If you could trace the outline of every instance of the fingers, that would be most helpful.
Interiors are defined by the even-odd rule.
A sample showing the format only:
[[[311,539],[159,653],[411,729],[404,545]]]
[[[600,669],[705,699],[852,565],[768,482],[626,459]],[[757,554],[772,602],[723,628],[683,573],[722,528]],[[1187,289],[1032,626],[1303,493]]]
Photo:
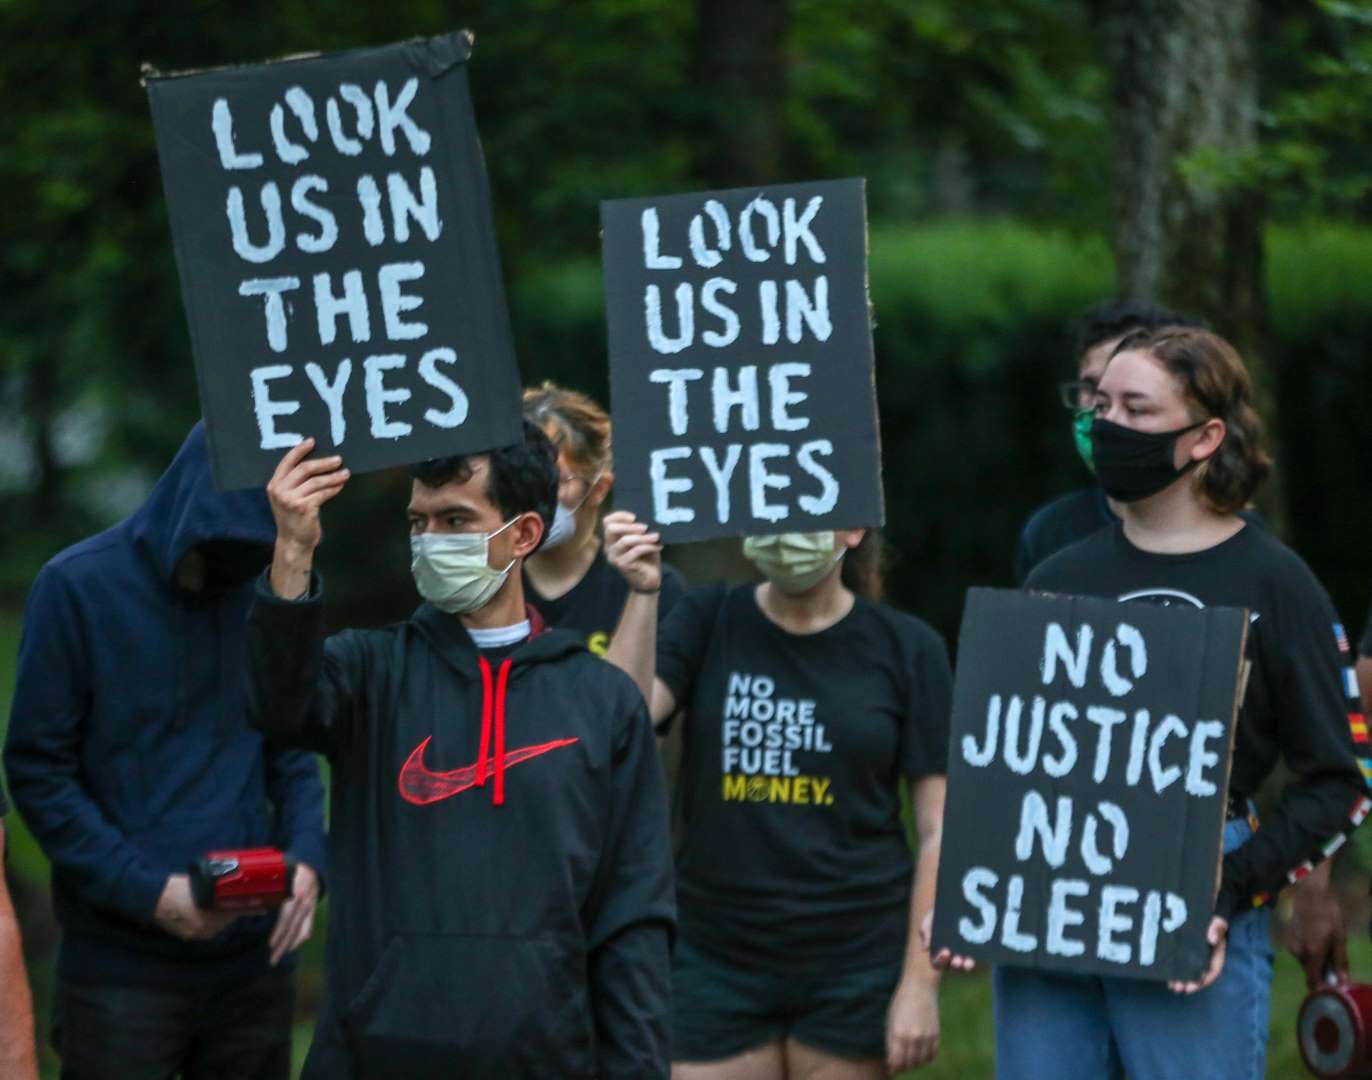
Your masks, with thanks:
[[[276,966],[286,955],[299,947],[311,934],[313,925],[314,905],[312,898],[299,897],[290,899],[283,904],[269,940],[271,966]]]
[[[644,559],[662,554],[662,547],[659,543],[643,542],[621,550],[617,553],[617,557],[622,564],[632,564]]]
[[[1349,981],[1349,970],[1350,966],[1347,950],[1347,933],[1341,919],[1335,929],[1332,945],[1332,964],[1335,974],[1339,981],[1345,983]]]
[[[305,438],[282,457],[268,485],[269,492],[281,498],[299,494],[299,489],[311,480],[333,474],[335,482],[340,483],[347,478],[348,471],[340,468],[342,461],[340,454],[311,459],[307,456],[317,443],[313,438]]]
[[[617,510],[606,514],[602,520],[602,524],[607,528],[617,528],[626,524],[631,525],[637,523],[637,518],[632,512],[625,510]]]
[[[286,452],[278,463],[271,479],[271,483],[277,483],[286,477],[315,447],[315,441],[313,437],[307,437]]]
[[[183,936],[186,940],[203,941],[215,938],[232,924],[237,918],[237,913],[219,912],[202,912],[185,924]]]
[[[976,962],[972,958],[954,954],[946,947],[931,956],[931,963],[937,970],[950,970],[968,972],[975,970]]]
[[[1207,938],[1212,947],[1209,963],[1199,980],[1177,980],[1169,981],[1168,986],[1172,992],[1187,995],[1197,993],[1209,987],[1218,979],[1223,969],[1227,948],[1227,921],[1219,917],[1214,917],[1208,929]]]
[[[618,547],[638,542],[660,543],[660,534],[656,532],[649,532],[646,524],[632,520],[611,523],[607,517],[605,524],[605,533],[607,549]]]
[[[1302,949],[1298,956],[1304,971],[1307,990],[1313,990],[1322,984],[1324,972],[1323,957],[1310,949]]]
[[[285,901],[278,911],[268,942],[271,963],[274,967],[283,953],[284,943],[289,938],[291,917],[297,904],[296,899],[292,898]]]
[[[893,1076],[909,1069],[921,1067],[930,1063],[937,1057],[939,1038],[937,1034],[912,1035],[902,1035],[890,1032],[887,1041],[886,1067],[889,1074]]]
[[[302,503],[316,503],[321,504],[336,495],[342,488],[350,476],[350,470],[341,469],[307,480],[294,490],[294,497]]]

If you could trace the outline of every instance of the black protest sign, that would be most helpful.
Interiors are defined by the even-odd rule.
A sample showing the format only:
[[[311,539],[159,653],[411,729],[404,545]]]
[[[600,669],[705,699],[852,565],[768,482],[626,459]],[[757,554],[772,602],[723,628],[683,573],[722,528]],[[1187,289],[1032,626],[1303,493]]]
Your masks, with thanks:
[[[941,860],[932,946],[996,963],[1162,980],[1198,978],[1208,962],[1206,935],[1218,886],[1223,825],[1247,618],[1242,610],[1181,608],[973,588],[968,594],[959,643]]]
[[[656,528],[667,541],[880,525],[884,518],[867,281],[864,181],[846,180],[604,202],[601,211],[616,458],[616,502]]]
[[[216,483],[226,489],[262,484],[285,449],[310,434],[324,453],[337,451],[354,473],[512,443],[520,437],[520,389],[493,230],[488,187],[468,89],[469,36],[456,34],[391,46],[146,80]]]

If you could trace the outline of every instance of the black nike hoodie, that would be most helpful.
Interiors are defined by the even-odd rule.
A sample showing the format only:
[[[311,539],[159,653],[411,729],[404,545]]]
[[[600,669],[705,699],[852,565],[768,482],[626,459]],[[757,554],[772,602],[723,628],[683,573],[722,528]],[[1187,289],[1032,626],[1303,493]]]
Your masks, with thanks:
[[[248,618],[249,721],[275,741],[323,752],[332,762],[330,837],[331,902],[325,999],[303,1076],[333,1080],[542,1077],[665,1078],[669,1074],[670,944],[675,925],[674,885],[664,785],[647,708],[632,681],[563,631],[538,632],[502,659],[486,660],[457,618],[423,603],[409,620],[382,629],[347,631],[325,639],[320,579],[301,601],[277,599],[263,575]]]

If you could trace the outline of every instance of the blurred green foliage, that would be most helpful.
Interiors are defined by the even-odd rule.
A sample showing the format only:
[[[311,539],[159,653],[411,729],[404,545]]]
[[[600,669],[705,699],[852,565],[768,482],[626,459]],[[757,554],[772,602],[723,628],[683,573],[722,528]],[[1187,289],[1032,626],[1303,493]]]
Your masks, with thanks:
[[[6,0],[1,5],[0,197],[8,224],[0,263],[0,704],[10,697],[20,604],[36,568],[57,550],[126,513],[168,461],[199,409],[139,62],[174,70],[369,44],[469,27],[478,35],[471,75],[523,374],[607,394],[597,203],[603,198],[709,187],[718,180],[716,147],[740,106],[704,61],[726,44],[703,16],[708,0],[394,0],[382,6],[327,0],[163,5],[144,0]],[[756,181],[866,176],[893,599],[954,635],[967,585],[1008,583],[1016,530],[1035,504],[1085,481],[1051,384],[1068,372],[1074,319],[1112,291],[1106,75],[1094,53],[1087,0],[774,0],[786,8],[776,106],[779,173]],[[1263,0],[1260,17],[1263,126],[1259,152],[1240,162],[1201,152],[1175,165],[1194,183],[1260,185],[1268,200],[1269,361],[1289,541],[1313,565],[1351,629],[1362,624],[1368,592],[1372,486],[1366,467],[1366,403],[1372,399],[1372,193],[1372,0]],[[377,623],[413,607],[402,516],[403,476],[360,476],[331,510],[321,559],[339,623]],[[19,821],[9,817],[10,864],[41,1004],[46,1009],[54,939],[42,855]],[[989,987],[978,979],[951,981],[945,993],[944,1055],[928,1076],[989,1076]],[[1299,988],[1289,959],[1282,959],[1274,998],[1272,1076],[1297,1075],[1290,1030]],[[302,965],[302,1016],[318,1001],[319,936]]]

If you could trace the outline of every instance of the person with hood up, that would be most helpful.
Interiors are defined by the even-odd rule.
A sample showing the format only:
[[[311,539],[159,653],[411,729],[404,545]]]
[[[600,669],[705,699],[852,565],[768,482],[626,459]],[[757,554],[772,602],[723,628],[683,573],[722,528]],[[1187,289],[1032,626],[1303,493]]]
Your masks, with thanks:
[[[68,1079],[185,1077],[288,1077],[294,965],[283,960],[310,935],[324,856],[322,787],[313,757],[272,749],[245,723],[242,669],[252,576],[269,560],[274,534],[268,503],[260,492],[217,492],[212,484],[204,427],[197,423],[145,502],[130,518],[57,554],[37,574],[26,605],[5,758],[14,803],[52,864],[54,909],[62,930],[52,1034]],[[187,866],[212,850],[279,846],[298,862],[293,896],[276,914],[241,916],[198,909],[191,895]]]
[[[332,899],[325,1000],[304,1075],[331,1080],[466,1078],[666,1078],[669,1066],[670,948],[676,920],[664,782],[645,703],[630,678],[592,655],[574,634],[545,627],[526,605],[520,565],[542,542],[557,500],[556,450],[541,430],[526,422],[519,444],[415,465],[408,512],[413,574],[424,603],[401,624],[324,636],[323,586],[312,565],[321,536],[320,507],[342,489],[349,475],[338,456],[309,460],[312,438],[285,453],[267,489],[278,525],[271,571],[260,580],[249,618],[249,720],[271,736],[327,754],[332,764],[330,858]]]

